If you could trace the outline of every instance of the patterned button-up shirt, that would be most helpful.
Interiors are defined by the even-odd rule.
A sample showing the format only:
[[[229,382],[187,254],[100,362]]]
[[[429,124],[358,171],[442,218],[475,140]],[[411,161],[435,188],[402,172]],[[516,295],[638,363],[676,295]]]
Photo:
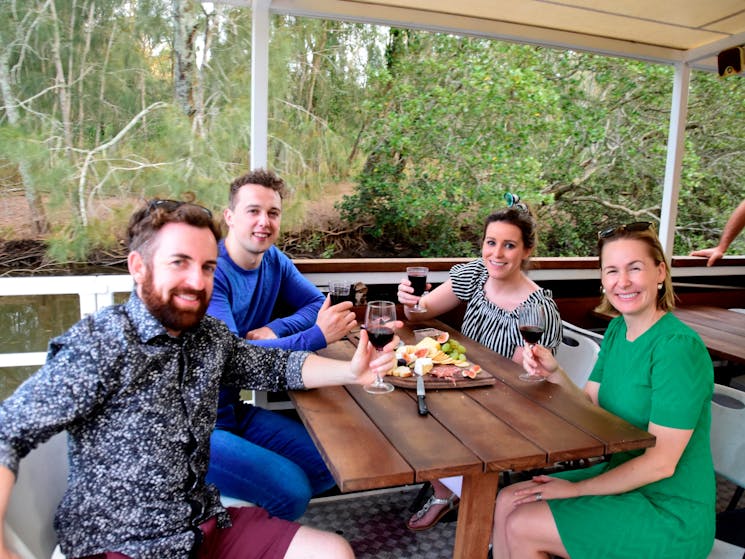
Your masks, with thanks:
[[[244,343],[217,320],[206,316],[197,327],[172,338],[133,292],[127,304],[109,307],[84,319],[50,343],[46,364],[0,405],[0,463],[17,473],[19,460],[41,441],[64,429],[68,430],[70,472],[68,487],[56,515],[55,525],[63,552],[70,558],[114,550],[139,559],[187,558],[198,539],[198,524],[216,515],[220,526],[230,525],[215,488],[204,481],[208,463],[209,441],[216,418],[218,387],[222,384],[275,391],[304,388],[300,371],[308,353],[263,348]]]

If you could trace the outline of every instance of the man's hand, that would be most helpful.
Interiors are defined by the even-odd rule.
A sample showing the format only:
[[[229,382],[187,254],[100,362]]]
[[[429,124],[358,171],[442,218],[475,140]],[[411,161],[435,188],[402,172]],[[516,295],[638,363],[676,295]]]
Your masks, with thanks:
[[[398,345],[401,339],[396,335],[392,341],[384,347],[382,351],[377,351],[369,341],[367,330],[361,329],[359,342],[351,363],[352,372],[359,384],[369,384],[376,379],[376,372],[379,376],[383,377],[395,368],[397,360],[395,354],[395,349]],[[399,321],[395,324],[397,328],[402,327],[403,323]]]
[[[718,247],[713,247],[715,248],[704,249],[691,252],[690,256],[704,257],[708,258],[707,267],[712,266],[716,261],[720,259],[724,256],[724,252]]]
[[[277,335],[269,328],[265,326],[248,332],[245,337],[248,340],[253,340],[276,339]]]
[[[328,345],[343,338],[357,325],[355,313],[351,310],[353,305],[350,301],[345,301],[336,305],[331,306],[329,297],[328,295],[319,311],[316,323],[322,332]]]
[[[0,546],[0,559],[20,559],[20,557],[14,553],[9,548],[2,546]]]

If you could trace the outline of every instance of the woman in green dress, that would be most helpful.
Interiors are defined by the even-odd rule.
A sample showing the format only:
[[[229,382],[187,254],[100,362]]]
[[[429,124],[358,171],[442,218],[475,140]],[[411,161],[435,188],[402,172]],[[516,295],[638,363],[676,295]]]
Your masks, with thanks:
[[[599,232],[599,250],[603,300],[600,308],[621,313],[609,324],[596,365],[584,390],[576,389],[577,394],[657,436],[655,446],[646,450],[614,454],[609,461],[585,469],[548,476],[536,476],[532,480],[506,487],[498,495],[494,519],[493,550],[494,558],[547,557],[551,555],[574,558],[706,558],[713,544],[716,488],[709,441],[710,404],[713,387],[712,360],[699,336],[670,313],[674,300],[670,270],[652,225],[643,221]],[[523,366],[563,385],[573,386],[549,350],[536,345],[533,352],[524,351]]]

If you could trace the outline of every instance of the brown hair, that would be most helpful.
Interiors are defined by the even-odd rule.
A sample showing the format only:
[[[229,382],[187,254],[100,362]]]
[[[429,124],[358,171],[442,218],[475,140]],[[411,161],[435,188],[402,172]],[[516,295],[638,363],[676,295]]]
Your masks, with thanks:
[[[280,198],[284,198],[286,193],[286,186],[284,180],[275,173],[269,170],[259,168],[237,178],[230,184],[229,195],[229,206],[231,210],[235,209],[235,198],[237,193],[241,187],[250,184],[255,184],[269,188],[279,193]]]
[[[145,259],[149,259],[152,240],[164,225],[170,223],[183,223],[200,228],[208,228],[215,237],[217,243],[221,237],[220,230],[208,209],[196,204],[171,200],[154,199],[139,209],[131,216],[127,230],[128,247],[131,252],[140,252]]]
[[[489,215],[485,220],[482,241],[486,236],[486,230],[491,223],[498,222],[504,222],[515,226],[520,229],[523,243],[526,249],[530,250],[536,246],[537,242],[536,222],[530,210],[523,204],[520,205],[524,207],[510,207],[499,210]],[[527,263],[527,259],[523,263],[524,268]]]
[[[657,308],[666,312],[672,310],[675,305],[675,297],[672,283],[671,270],[658,237],[651,223],[645,230],[628,229],[623,226],[611,231],[611,233],[598,239],[599,266],[602,272],[602,249],[607,243],[622,239],[636,240],[645,244],[649,255],[657,266],[662,262],[665,266],[665,278],[657,294]],[[601,313],[612,313],[617,311],[608,300],[607,296],[603,292],[601,301],[596,310]]]

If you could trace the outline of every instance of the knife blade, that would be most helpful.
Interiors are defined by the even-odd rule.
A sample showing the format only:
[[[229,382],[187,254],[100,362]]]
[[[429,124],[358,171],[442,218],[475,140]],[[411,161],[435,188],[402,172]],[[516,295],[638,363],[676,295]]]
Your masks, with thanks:
[[[424,416],[428,414],[429,412],[425,399],[425,392],[423,376],[418,373],[416,382],[417,386],[416,391],[417,391],[418,411],[419,415]]]

